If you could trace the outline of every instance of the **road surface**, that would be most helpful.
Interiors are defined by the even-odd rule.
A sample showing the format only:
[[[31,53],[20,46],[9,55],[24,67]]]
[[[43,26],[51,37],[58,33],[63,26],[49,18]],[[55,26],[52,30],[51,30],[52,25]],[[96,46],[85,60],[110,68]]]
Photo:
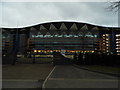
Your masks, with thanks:
[[[99,73],[97,73],[81,69],[75,67],[70,65],[65,65],[67,66],[61,65],[62,66],[58,65],[60,66],[55,66],[55,67],[52,71],[48,76],[45,81],[44,80],[43,87],[44,89],[53,88],[102,88],[100,89],[105,88],[112,88],[110,89],[118,88],[118,77],[115,77]]]

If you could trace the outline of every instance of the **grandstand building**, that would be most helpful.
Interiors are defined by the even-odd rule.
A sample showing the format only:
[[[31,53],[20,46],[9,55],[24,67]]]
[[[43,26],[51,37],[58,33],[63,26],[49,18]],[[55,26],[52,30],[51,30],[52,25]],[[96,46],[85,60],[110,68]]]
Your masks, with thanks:
[[[120,28],[116,27],[106,27],[88,24],[87,23],[71,22],[48,22],[50,23],[45,23],[37,25],[21,28],[1,28],[2,30],[2,49],[4,53],[9,53],[14,51],[23,54],[31,52],[45,53],[51,53],[54,51],[59,52],[72,53],[79,52],[98,53],[115,54],[120,55]]]

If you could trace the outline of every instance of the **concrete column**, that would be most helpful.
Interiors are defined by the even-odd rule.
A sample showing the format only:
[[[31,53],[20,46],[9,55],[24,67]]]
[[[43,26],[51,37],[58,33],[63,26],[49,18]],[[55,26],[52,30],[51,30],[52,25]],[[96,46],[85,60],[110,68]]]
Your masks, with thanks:
[[[112,34],[111,32],[109,39],[110,37],[110,51],[114,53],[115,55],[116,53],[116,42],[115,38],[115,34],[112,30]]]
[[[18,52],[19,48],[20,35],[19,34],[17,30],[13,35],[13,50],[14,52]]]

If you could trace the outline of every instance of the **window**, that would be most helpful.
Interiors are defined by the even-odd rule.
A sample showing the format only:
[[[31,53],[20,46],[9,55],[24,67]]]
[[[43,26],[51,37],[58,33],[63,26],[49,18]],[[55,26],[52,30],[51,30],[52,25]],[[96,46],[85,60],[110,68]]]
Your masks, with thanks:
[[[44,37],[52,37],[50,33],[48,31],[45,36],[44,34]]]
[[[81,33],[80,31],[78,34],[79,37],[82,37],[83,35],[82,31]]]
[[[62,35],[62,37],[66,37],[68,35],[64,32],[60,35]]]
[[[54,34],[54,37],[59,37],[59,35],[56,31]]]

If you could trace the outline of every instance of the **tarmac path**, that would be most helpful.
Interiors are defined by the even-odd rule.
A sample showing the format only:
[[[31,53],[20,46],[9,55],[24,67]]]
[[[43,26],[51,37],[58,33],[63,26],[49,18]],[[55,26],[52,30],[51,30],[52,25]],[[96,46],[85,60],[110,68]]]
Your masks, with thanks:
[[[60,66],[55,66],[55,67],[52,71],[48,76],[44,82],[42,87],[43,89],[56,88],[82,88],[81,90],[84,88],[99,88],[103,90],[103,88],[109,88],[109,90],[114,90],[112,89],[117,90],[118,86],[118,77],[111,76],[100,73],[97,73],[81,69],[75,67],[70,65],[58,65]]]

